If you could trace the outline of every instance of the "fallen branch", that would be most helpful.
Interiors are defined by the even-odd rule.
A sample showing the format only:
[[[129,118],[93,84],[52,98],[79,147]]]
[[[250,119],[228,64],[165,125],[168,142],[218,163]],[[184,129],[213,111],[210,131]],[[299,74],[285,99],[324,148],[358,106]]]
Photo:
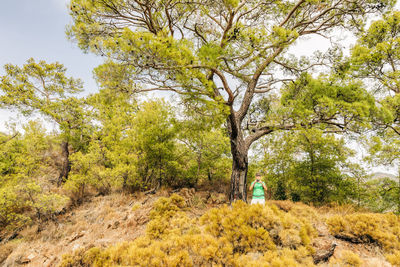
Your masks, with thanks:
[[[155,194],[157,190],[157,188],[154,188],[154,189],[149,190],[143,193],[146,195],[153,194]]]
[[[333,236],[338,239],[339,239],[356,244],[367,243],[374,243],[375,241],[371,236],[367,235],[362,236],[358,237],[351,236],[345,235],[343,235],[337,234]]]

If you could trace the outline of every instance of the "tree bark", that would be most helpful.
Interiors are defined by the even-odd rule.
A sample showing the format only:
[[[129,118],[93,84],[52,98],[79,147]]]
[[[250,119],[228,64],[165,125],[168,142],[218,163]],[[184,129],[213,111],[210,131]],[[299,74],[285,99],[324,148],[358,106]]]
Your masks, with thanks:
[[[61,146],[62,152],[63,161],[62,165],[62,169],[57,182],[57,186],[59,186],[68,179],[68,176],[71,168],[69,158],[69,147],[68,149],[69,143],[67,142],[62,142]]]
[[[247,182],[247,178],[248,164],[247,153],[245,156],[235,157],[233,157],[232,171],[231,178],[231,185],[230,196],[229,198],[231,203],[237,200],[241,200],[245,202],[247,202],[247,188],[246,186]]]
[[[232,113],[228,118],[228,130],[230,138],[232,158],[233,160],[232,164],[231,185],[229,199],[231,203],[235,201],[240,200],[247,202],[247,190],[246,186],[247,182],[248,160],[248,147],[244,139],[243,134],[237,119],[235,117]]]

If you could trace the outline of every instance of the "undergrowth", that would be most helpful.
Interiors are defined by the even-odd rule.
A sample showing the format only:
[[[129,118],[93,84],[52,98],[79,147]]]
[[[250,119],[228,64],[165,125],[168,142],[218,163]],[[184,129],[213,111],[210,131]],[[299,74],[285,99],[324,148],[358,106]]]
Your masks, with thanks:
[[[347,250],[343,250],[340,257],[337,258],[331,261],[331,264],[334,266],[349,267],[357,267],[362,266],[363,261],[362,261],[358,255],[351,251]]]
[[[338,238],[346,240],[355,243],[375,243],[385,251],[387,260],[392,264],[396,266],[400,266],[400,217],[391,213],[386,214],[368,213],[357,213],[350,215],[342,216],[336,215],[327,219],[327,224],[331,234]]]
[[[161,198],[155,202],[153,209],[150,214],[151,219],[147,226],[145,235],[131,242],[120,243],[104,249],[97,247],[86,249],[79,249],[70,254],[64,255],[60,267],[75,266],[195,266],[313,266],[312,256],[314,251],[311,245],[312,240],[316,235],[316,231],[311,224],[309,218],[311,213],[306,211],[304,217],[298,217],[290,212],[302,213],[295,209],[286,212],[273,205],[248,205],[242,202],[236,202],[231,207],[226,205],[212,209],[199,218],[189,218],[185,212],[186,204],[183,198],[177,195],[173,195],[169,198]]]

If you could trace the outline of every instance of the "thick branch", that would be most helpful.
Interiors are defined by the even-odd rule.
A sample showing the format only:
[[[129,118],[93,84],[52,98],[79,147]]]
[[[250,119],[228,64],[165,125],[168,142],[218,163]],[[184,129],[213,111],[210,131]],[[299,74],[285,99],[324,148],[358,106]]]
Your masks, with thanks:
[[[249,135],[245,140],[246,147],[249,148],[250,148],[251,144],[263,136],[272,133],[273,131],[280,130],[289,130],[295,128],[295,125],[281,125],[277,126],[265,126],[255,129],[253,129],[253,134]]]
[[[225,76],[224,77],[223,73],[218,70],[214,68],[212,68],[212,70],[220,79],[223,84],[223,86],[228,95],[228,103],[226,104],[230,105],[233,104],[234,96],[229,86]]]
[[[282,46],[275,49],[274,53],[273,53],[263,62],[261,64],[256,70],[250,82],[247,87],[242,103],[242,104],[238,112],[238,118],[240,123],[242,122],[247,113],[249,107],[252,101],[258,81],[262,73],[277,56],[283,51],[284,47]]]
[[[287,23],[294,13],[300,6],[302,4],[306,1],[304,0],[300,0],[293,8],[289,13],[285,19],[279,26],[281,27],[285,25]]]
[[[272,127],[268,126],[264,126],[266,127],[262,127],[255,130],[253,134],[249,135],[245,140],[245,144],[247,149],[249,149],[252,143],[254,142],[263,136],[268,134],[274,131]]]

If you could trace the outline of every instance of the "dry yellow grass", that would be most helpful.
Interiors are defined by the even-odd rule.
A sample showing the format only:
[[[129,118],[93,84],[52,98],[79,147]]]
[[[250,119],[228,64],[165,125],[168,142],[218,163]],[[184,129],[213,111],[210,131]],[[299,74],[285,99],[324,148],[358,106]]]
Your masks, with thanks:
[[[349,266],[389,266],[399,264],[399,252],[386,253],[376,244],[355,244],[335,238],[328,230],[326,220],[333,217],[350,215],[357,211],[354,207],[333,205],[319,208],[311,207],[301,203],[295,203],[288,201],[267,201],[268,212],[273,213],[274,218],[282,223],[282,229],[276,225],[268,235],[274,236],[280,240],[276,249],[266,253],[255,248],[247,249],[245,240],[257,240],[257,245],[264,244],[262,240],[258,238],[263,233],[230,230],[223,232],[229,238],[224,241],[215,241],[213,234],[199,234],[212,224],[221,224],[215,216],[219,213],[210,213],[210,207],[221,208],[221,204],[207,203],[205,198],[208,194],[201,191],[192,196],[195,200],[190,208],[184,208],[181,214],[166,224],[159,224],[171,229],[166,231],[158,227],[152,229],[157,231],[162,230],[168,235],[174,236],[179,232],[183,234],[184,238],[178,237],[167,244],[159,243],[152,244],[152,248],[170,248],[175,246],[177,251],[196,241],[198,245],[192,248],[202,257],[223,243],[223,247],[228,247],[238,241],[242,251],[247,251],[245,255],[230,258],[238,263],[238,266],[263,266],[262,262],[271,261],[275,258],[275,264],[285,264],[290,267],[293,262],[299,266],[311,265],[310,261],[312,252],[328,249],[332,242],[337,242],[337,247],[329,262],[319,264],[323,266],[341,266],[345,264]],[[122,254],[130,246],[123,242],[131,242],[140,237],[139,246],[149,245],[148,240],[143,240],[150,217],[150,213],[156,200],[162,196],[168,196],[169,192],[165,189],[155,195],[146,195],[139,193],[132,195],[117,193],[106,196],[94,197],[57,218],[57,222],[48,222],[38,234],[36,226],[29,227],[20,232],[16,240],[0,245],[0,266],[14,266],[17,261],[28,261],[25,266],[58,266],[63,254],[83,255],[89,251],[90,260],[100,255],[102,248],[118,249]],[[194,223],[206,212],[210,214],[203,224],[196,227]],[[269,220],[265,222],[251,221],[250,229],[254,223],[267,226],[275,224]],[[173,262],[179,259],[186,259],[187,255],[176,253],[177,257],[167,258]],[[221,210],[225,218],[229,219],[230,207]],[[231,218],[233,222],[242,215],[238,213]],[[256,211],[255,205],[248,208],[242,207],[243,211],[250,209]],[[236,234],[242,234],[240,241],[233,238]],[[205,256],[213,259],[215,263],[219,262],[217,257]],[[197,257],[193,260],[199,263],[203,260]],[[291,255],[291,260],[284,255]],[[307,228],[299,226],[308,224]],[[225,224],[228,229],[230,224]]]

